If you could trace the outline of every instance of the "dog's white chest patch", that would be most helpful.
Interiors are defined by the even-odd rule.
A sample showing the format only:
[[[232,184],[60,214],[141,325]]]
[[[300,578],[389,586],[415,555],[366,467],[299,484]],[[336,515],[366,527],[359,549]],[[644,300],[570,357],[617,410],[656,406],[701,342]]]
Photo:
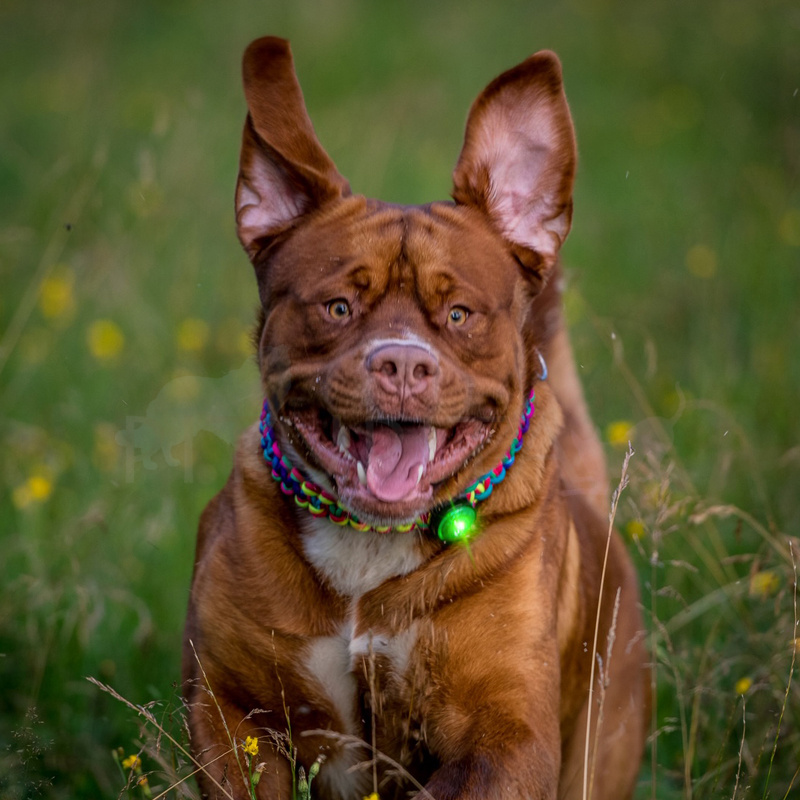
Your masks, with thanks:
[[[417,626],[414,622],[410,628],[394,636],[368,633],[353,637],[353,624],[351,620],[341,626],[340,635],[316,638],[310,641],[303,662],[305,675],[327,699],[340,722],[340,732],[356,739],[363,738],[364,732],[359,720],[358,673],[368,680],[371,673],[370,660],[380,655],[387,658],[392,681],[402,681],[408,667],[417,637]],[[326,761],[319,775],[319,781],[324,786],[328,796],[342,800],[365,796],[370,790],[370,773],[357,767],[369,757],[360,747],[343,747]],[[307,713],[309,707],[301,706],[300,713]],[[332,734],[332,744],[337,738]]]
[[[349,643],[349,651],[352,669],[356,670],[372,656],[384,656],[388,659],[389,667],[396,678],[401,679],[406,673],[417,638],[418,623],[415,621],[405,630],[393,636],[388,636],[378,633],[365,633],[351,639]]]
[[[348,647],[348,639],[343,636],[332,636],[328,637],[317,637],[310,642],[303,665],[309,677],[314,681],[328,699],[340,718],[346,733],[354,735],[358,733],[358,725],[356,715],[356,702],[357,684],[355,676],[351,670],[351,659]]]
[[[306,677],[312,681],[326,698],[339,718],[339,733],[358,739],[364,736],[358,714],[357,679],[351,668],[351,657],[348,646],[349,642],[348,630],[344,629],[341,636],[317,637],[309,643],[303,665]],[[329,756],[320,772],[318,780],[325,787],[326,795],[341,800],[365,796],[369,790],[369,776],[362,770],[356,769],[356,765],[365,758],[360,748],[346,747],[334,751],[335,755]],[[301,707],[300,713],[307,713],[309,707]],[[332,735],[331,745],[336,745],[336,739]]]
[[[317,519],[309,515],[302,523],[302,539],[305,555],[324,580],[341,595],[355,599],[391,578],[408,574],[418,568],[424,560],[417,533],[395,533],[359,532],[347,526],[339,526],[326,519]]]

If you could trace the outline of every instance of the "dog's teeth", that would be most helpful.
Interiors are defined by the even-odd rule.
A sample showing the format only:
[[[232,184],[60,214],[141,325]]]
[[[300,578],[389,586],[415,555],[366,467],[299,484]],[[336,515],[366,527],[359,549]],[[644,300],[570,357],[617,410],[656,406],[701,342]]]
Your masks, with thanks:
[[[367,485],[367,480],[365,468],[361,461],[357,461],[357,470],[359,481],[363,487]]]
[[[341,425],[337,437],[337,444],[340,451],[343,455],[349,455],[349,449],[351,445],[351,439],[349,430],[345,425]]]
[[[437,440],[435,428],[431,427],[429,430],[428,438],[429,456],[429,460],[432,461],[435,456]]]
[[[421,463],[419,466],[418,475],[416,482],[415,487],[418,486],[421,480],[424,471],[424,467]]]

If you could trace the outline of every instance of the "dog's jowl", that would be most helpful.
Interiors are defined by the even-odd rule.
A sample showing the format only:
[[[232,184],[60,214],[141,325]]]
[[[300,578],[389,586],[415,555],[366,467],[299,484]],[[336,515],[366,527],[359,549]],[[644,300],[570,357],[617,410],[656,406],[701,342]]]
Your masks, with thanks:
[[[608,487],[602,451],[587,412],[560,312],[558,253],[571,225],[576,146],[558,59],[542,51],[492,81],[469,112],[464,143],[454,171],[452,201],[402,207],[353,193],[315,137],[285,40],[266,38],[252,43],[243,60],[247,106],[236,200],[237,231],[255,269],[261,306],[257,350],[265,402],[239,443],[230,479],[202,514],[184,646],[184,674],[192,743],[204,795],[218,797],[291,798],[311,775],[310,797],[357,800],[376,791],[382,800],[416,795],[440,799],[581,798],[585,785],[595,800],[621,800],[632,793],[645,736],[646,678],[636,578],[619,538],[613,533],[600,597],[608,529]]]

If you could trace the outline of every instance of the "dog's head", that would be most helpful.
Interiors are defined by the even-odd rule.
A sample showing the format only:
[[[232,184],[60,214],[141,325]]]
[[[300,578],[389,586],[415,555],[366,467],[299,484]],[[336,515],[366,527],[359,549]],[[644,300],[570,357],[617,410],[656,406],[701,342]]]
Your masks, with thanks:
[[[266,395],[275,415],[278,434],[302,460],[302,468],[338,496],[341,505],[376,525],[406,523],[451,498],[498,463],[514,437],[527,392],[537,379],[536,324],[530,313],[532,302],[553,268],[570,227],[575,156],[574,136],[556,56],[541,51],[496,79],[478,96],[468,117],[465,142],[454,172],[453,202],[436,202],[423,206],[398,206],[354,195],[318,141],[306,111],[287,42],[273,37],[253,41],[244,56],[244,87],[249,111],[244,130],[236,203],[238,234],[255,268],[263,312],[259,338],[259,360]]]

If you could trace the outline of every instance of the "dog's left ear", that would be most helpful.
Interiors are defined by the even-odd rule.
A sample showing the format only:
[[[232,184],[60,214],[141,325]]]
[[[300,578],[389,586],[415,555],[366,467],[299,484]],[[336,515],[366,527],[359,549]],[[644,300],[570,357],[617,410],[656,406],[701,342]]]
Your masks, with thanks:
[[[559,250],[570,229],[572,213],[572,192],[576,163],[574,131],[562,83],[561,65],[555,54],[543,50],[496,78],[476,99],[468,116],[464,145],[455,169],[453,197],[457,203],[472,205],[484,212],[508,242],[522,264],[542,275],[555,264]]]

